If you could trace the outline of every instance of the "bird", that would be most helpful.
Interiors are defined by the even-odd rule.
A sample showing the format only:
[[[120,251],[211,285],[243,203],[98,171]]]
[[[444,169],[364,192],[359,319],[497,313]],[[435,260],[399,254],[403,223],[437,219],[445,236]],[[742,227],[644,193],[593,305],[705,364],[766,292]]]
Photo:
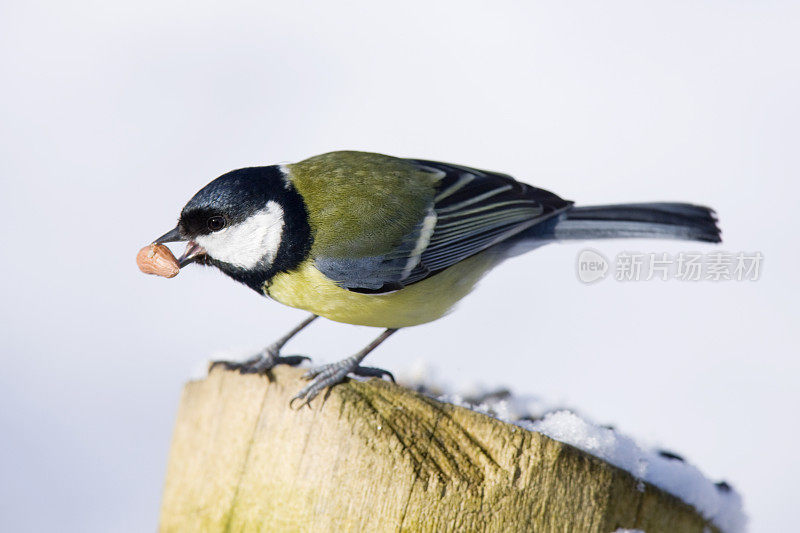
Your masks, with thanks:
[[[345,380],[348,375],[393,378],[387,370],[360,365],[367,355],[398,330],[434,321],[445,315],[474,288],[482,276],[505,260],[553,242],[613,238],[663,238],[717,243],[722,241],[714,210],[689,203],[661,202],[579,206],[549,191],[519,181],[506,174],[453,164],[357,151],[337,151],[311,157],[296,163],[242,168],[223,174],[198,191],[181,210],[177,226],[153,242],[157,244],[186,241],[186,251],[177,259],[181,268],[193,263],[214,267],[263,296],[312,313],[302,323],[245,362],[220,362],[244,373],[265,373],[278,364],[298,365],[308,357],[280,355],[284,345],[318,317],[349,324],[384,328],[382,333],[363,349],[340,361],[311,368],[304,376],[309,382],[292,399],[306,406],[322,391]]]

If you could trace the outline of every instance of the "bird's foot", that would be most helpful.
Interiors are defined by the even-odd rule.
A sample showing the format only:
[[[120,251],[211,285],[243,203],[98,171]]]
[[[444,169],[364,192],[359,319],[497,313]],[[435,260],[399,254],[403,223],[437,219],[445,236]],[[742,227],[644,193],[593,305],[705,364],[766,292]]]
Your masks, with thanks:
[[[337,362],[310,369],[303,377],[312,381],[291,399],[290,406],[297,401],[301,402],[299,407],[307,406],[324,388],[331,387],[344,381],[347,375],[352,373],[357,376],[382,378],[387,376],[393,383],[395,379],[391,372],[379,368],[359,366],[360,358],[351,357]]]
[[[228,370],[237,370],[242,374],[265,374],[274,367],[280,364],[286,364],[292,366],[297,366],[306,360],[310,360],[310,357],[299,355],[281,356],[278,349],[272,346],[266,348],[261,352],[253,357],[244,361],[239,362],[233,361],[216,361],[211,364],[211,370],[217,366],[221,366]]]

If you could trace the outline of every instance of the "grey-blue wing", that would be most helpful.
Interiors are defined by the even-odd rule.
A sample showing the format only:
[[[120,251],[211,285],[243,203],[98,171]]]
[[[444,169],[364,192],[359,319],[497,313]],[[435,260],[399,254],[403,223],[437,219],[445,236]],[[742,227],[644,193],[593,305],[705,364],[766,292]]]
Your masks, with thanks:
[[[429,243],[421,255],[419,267],[404,280],[404,284],[414,283],[507,239],[537,224],[570,207],[572,202],[564,200],[550,192],[518,181],[508,175],[430,161],[415,160],[416,163],[442,171],[444,175],[439,184],[434,202],[437,222]]]
[[[427,243],[432,235],[436,219],[432,201],[427,213],[391,252],[372,256],[342,258],[318,257],[314,259],[316,268],[343,287],[355,291],[380,293],[398,290],[404,286],[403,281],[418,267],[421,255],[421,250]]]
[[[392,252],[378,256],[343,259],[317,258],[316,265],[326,276],[348,289],[359,292],[379,293],[395,290],[424,279],[513,236],[569,208],[573,204],[550,192],[519,182],[507,175],[455,165],[423,160],[408,160],[414,164],[439,173],[435,196],[427,214]]]

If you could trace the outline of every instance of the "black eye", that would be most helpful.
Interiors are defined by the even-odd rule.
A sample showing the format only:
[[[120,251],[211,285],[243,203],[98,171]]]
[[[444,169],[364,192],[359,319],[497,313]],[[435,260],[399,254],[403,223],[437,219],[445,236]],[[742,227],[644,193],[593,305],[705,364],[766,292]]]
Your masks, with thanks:
[[[208,219],[207,224],[208,229],[212,231],[218,231],[222,229],[226,226],[226,219],[222,216],[213,216]]]

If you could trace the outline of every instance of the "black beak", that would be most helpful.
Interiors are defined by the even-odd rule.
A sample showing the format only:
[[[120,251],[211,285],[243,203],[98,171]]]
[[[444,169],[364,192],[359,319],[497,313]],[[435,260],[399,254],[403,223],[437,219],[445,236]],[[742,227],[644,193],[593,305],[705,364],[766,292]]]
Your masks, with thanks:
[[[200,259],[205,256],[206,252],[204,248],[193,241],[189,241],[185,250],[181,257],[178,258],[179,266],[182,268],[187,265]]]
[[[178,225],[176,227],[155,240],[153,242],[157,244],[161,244],[171,242],[185,241],[189,239],[187,239],[181,236],[180,231]]]
[[[187,265],[200,259],[206,254],[205,249],[196,243],[181,235],[178,225],[176,227],[154,241],[154,243],[159,244],[184,241],[188,241],[186,249],[182,255],[178,258],[179,266],[182,268]]]

